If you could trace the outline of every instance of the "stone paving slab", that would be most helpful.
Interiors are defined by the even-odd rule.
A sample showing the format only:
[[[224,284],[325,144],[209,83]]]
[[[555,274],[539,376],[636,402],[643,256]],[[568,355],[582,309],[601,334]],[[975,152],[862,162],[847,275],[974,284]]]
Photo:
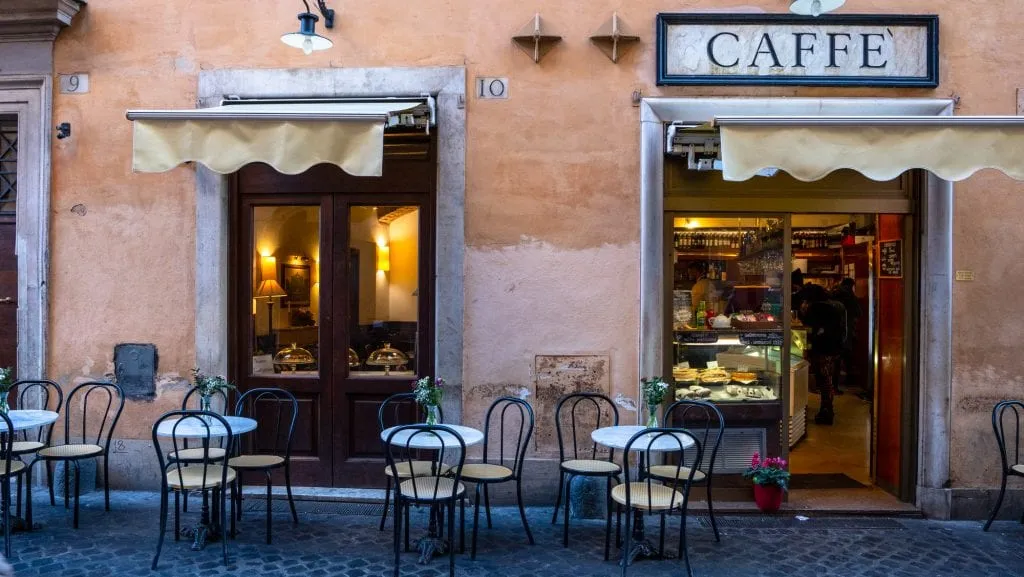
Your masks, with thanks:
[[[159,498],[153,493],[114,492],[112,496],[113,511],[103,512],[102,492],[84,496],[79,530],[71,529],[71,512],[37,497],[35,513],[40,530],[14,535],[12,560],[17,577],[201,576],[205,577],[256,576],[362,577],[394,575],[391,523],[383,533],[377,530],[379,507],[365,504],[347,507],[300,502],[300,525],[292,526],[283,503],[274,501],[274,545],[264,544],[264,500],[247,499],[239,538],[229,542],[231,564],[223,566],[219,543],[193,553],[185,539],[176,543],[168,533],[158,571],[149,570],[157,539]],[[847,518],[814,518],[802,522],[790,517],[722,516],[722,543],[715,543],[705,519],[689,519],[688,532],[695,575],[723,577],[781,576],[905,577],[916,576],[1024,576],[1024,527],[1014,522],[998,522],[990,533],[983,533],[978,522],[939,522],[910,519]],[[456,556],[457,575],[461,577],[506,576],[510,577],[603,576],[621,575],[618,565],[603,560],[604,523],[599,521],[572,520],[569,550],[560,546],[560,527],[550,525],[550,508],[530,508],[528,515],[537,544],[529,547],[515,509],[495,509],[493,529],[481,528],[477,561],[470,561],[468,554]],[[629,575],[649,577],[684,575],[680,562],[643,560],[629,568]],[[402,555],[402,576],[447,576],[447,558],[438,558],[428,566],[417,565],[414,552]],[[668,549],[675,551],[679,517],[669,520]],[[414,515],[413,538],[425,531],[425,515]],[[195,521],[199,510],[197,505],[183,518],[183,525]],[[657,518],[650,518],[648,535],[656,537]]]

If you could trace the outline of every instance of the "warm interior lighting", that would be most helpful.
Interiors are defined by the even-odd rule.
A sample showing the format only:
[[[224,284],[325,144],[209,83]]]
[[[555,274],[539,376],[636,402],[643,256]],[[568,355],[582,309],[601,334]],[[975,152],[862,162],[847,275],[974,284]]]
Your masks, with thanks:
[[[257,298],[271,298],[287,296],[287,294],[277,281],[273,279],[263,280],[258,287],[254,296]]]
[[[272,280],[276,281],[277,273],[276,258],[268,255],[261,256],[261,279],[265,281],[268,280]]]
[[[390,247],[378,245],[377,250],[377,270],[379,271],[386,272],[390,270]]]

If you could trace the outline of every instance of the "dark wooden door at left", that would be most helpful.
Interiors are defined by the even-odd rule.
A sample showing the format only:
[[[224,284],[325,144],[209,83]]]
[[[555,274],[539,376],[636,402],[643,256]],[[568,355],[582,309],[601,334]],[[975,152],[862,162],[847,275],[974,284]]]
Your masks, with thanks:
[[[17,306],[18,290],[17,257],[15,253],[16,223],[15,210],[17,194],[17,178],[18,132],[16,116],[0,116],[0,367],[17,368]]]

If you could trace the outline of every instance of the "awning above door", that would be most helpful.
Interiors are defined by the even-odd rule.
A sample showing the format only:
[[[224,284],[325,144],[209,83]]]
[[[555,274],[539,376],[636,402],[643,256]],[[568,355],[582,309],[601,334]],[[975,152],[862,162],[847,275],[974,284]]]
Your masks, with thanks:
[[[925,169],[946,180],[959,181],[984,168],[998,169],[1016,180],[1024,180],[1024,117],[924,117],[870,116],[832,117],[731,116],[715,118],[715,125],[720,128],[723,178],[728,181],[745,181],[764,169],[778,168],[803,181],[817,180],[838,169],[853,169],[878,182],[890,180],[911,169]]]
[[[190,110],[146,110],[128,111],[127,117],[134,125],[133,154],[133,170],[137,172],[163,172],[189,161],[199,162],[217,173],[232,173],[248,163],[264,162],[283,174],[298,174],[317,164],[331,163],[356,176],[381,176],[383,160],[383,137],[385,125],[394,114],[423,105],[423,101],[397,100],[371,102],[359,101],[307,103],[299,102],[263,104],[225,104],[221,106]]]

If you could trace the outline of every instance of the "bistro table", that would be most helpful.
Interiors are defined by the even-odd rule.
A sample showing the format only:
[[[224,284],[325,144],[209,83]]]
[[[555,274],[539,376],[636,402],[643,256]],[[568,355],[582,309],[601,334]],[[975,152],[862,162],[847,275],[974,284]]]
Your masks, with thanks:
[[[49,425],[57,421],[59,417],[57,412],[46,410],[24,409],[8,410],[7,416],[11,421],[14,431],[21,431]],[[12,531],[19,531],[31,529],[23,518],[11,514],[11,527]],[[7,427],[6,422],[0,420],[0,432],[6,431]],[[26,508],[31,507],[31,503],[27,503]],[[20,493],[19,495],[19,509],[20,507]]]
[[[157,436],[185,439],[208,438],[218,438],[226,436],[228,432],[219,421],[214,420],[208,425],[200,421],[200,416],[184,417],[185,421],[178,424],[180,420],[168,420],[161,422],[157,429]],[[186,537],[194,539],[191,549],[195,551],[202,550],[208,541],[216,541],[220,536],[215,525],[211,522],[209,503],[207,492],[203,491],[203,501],[201,519],[195,527],[182,529],[181,534]],[[251,432],[257,428],[257,422],[252,418],[233,416],[222,416],[229,426],[232,436],[236,437],[241,434]]]
[[[442,442],[445,449],[459,446],[456,438],[446,431],[434,431],[430,433],[424,433],[411,429],[397,433],[390,441],[392,445],[422,450],[442,450]],[[418,540],[415,547],[420,553],[418,561],[422,565],[428,563],[435,554],[443,554],[447,552],[447,547],[454,545],[448,543],[439,535],[441,523],[439,507],[433,506],[431,512],[428,535]],[[483,432],[470,427],[440,423],[439,425],[452,429],[462,440],[465,446],[469,447],[481,443],[484,437]],[[396,426],[383,430],[380,436],[383,442],[388,442],[392,431],[400,427]],[[400,482],[396,479],[396,493],[399,489]],[[396,507],[395,518],[400,514]]]
[[[683,435],[676,435],[679,441],[672,439],[669,435],[651,433],[635,441],[630,450],[640,452],[639,474],[642,475],[644,470],[644,455],[648,449],[653,452],[679,451],[681,444],[683,449],[691,447],[694,443],[691,437]],[[624,560],[625,564],[631,564],[639,556],[654,558],[661,557],[662,553],[645,537],[644,518],[642,509],[634,508],[634,515],[632,545]],[[643,426],[627,426],[602,427],[593,431],[591,437],[595,443],[614,449],[624,450],[630,438],[648,428]]]

